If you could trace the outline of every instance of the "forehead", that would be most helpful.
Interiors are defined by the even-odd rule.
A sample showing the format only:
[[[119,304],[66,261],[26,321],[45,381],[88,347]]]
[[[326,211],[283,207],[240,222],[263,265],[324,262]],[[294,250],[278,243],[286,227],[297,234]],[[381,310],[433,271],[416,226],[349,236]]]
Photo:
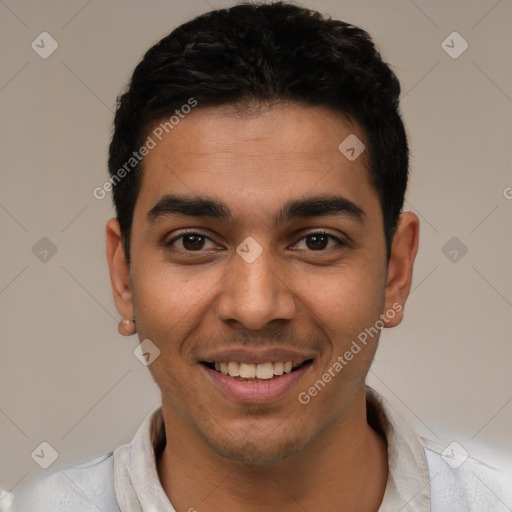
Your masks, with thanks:
[[[277,203],[282,203],[294,198],[336,192],[355,202],[377,202],[377,195],[370,182],[365,151],[352,161],[338,147],[344,141],[365,143],[364,131],[351,119],[327,108],[289,104],[241,112],[233,106],[203,108],[199,106],[165,131],[154,129],[163,124],[157,124],[149,133],[156,143],[144,159],[142,183],[135,214],[146,214],[163,195],[177,193],[192,196],[206,196],[221,198],[230,203],[233,212],[251,209],[253,220],[259,215],[275,213]],[[153,133],[159,134],[160,141]]]

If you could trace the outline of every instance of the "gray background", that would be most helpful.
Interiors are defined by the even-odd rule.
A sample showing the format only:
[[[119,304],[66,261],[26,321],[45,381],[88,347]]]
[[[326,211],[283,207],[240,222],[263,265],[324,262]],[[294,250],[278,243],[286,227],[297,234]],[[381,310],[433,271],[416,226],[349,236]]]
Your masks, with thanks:
[[[159,394],[147,370],[132,353],[138,340],[117,335],[118,316],[112,301],[105,257],[104,224],[112,214],[110,196],[101,201],[93,198],[93,189],[106,182],[106,157],[115,100],[146,49],[181,23],[212,8],[230,6],[236,2],[209,0],[176,1],[62,0],[49,2],[4,0],[0,2],[0,33],[3,63],[0,70],[1,144],[0,197],[0,326],[3,338],[0,366],[0,486],[10,489],[43,471],[30,454],[45,440],[59,453],[48,471],[71,461],[102,453],[130,440],[144,417],[159,403]],[[511,101],[512,4],[509,0],[449,1],[343,1],[311,0],[303,4],[368,29],[403,84],[402,108],[411,143],[412,173],[406,207],[420,215],[422,230],[413,286],[403,325],[385,332],[368,382],[390,399],[421,434],[444,446],[456,440],[472,457],[512,460],[512,348],[510,330],[512,306],[512,242]],[[58,42],[58,49],[45,60],[30,45],[45,30]],[[458,58],[451,58],[441,44],[455,30],[470,44]],[[460,40],[450,38],[446,42],[454,53],[462,48]]]

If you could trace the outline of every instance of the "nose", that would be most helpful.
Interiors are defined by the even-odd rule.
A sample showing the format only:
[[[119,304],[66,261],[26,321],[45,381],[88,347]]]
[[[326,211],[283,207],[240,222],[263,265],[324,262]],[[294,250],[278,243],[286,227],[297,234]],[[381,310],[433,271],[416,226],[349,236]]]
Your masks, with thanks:
[[[293,292],[289,286],[288,278],[275,261],[269,251],[264,250],[255,260],[249,263],[237,253],[233,257],[229,270],[223,282],[223,287],[217,302],[217,315],[222,322],[243,324],[247,329],[260,330],[273,320],[290,320],[295,316],[296,306]]]

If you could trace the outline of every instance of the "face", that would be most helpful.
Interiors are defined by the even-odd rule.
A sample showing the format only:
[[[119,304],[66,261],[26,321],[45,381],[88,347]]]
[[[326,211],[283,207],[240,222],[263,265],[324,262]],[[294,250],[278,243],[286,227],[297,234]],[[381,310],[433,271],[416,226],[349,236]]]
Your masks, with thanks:
[[[117,307],[124,318],[136,314],[139,340],[149,339],[161,352],[149,368],[161,391],[166,424],[224,457],[243,462],[270,462],[284,459],[318,442],[321,436],[349,417],[354,398],[364,387],[364,380],[376,350],[379,327],[399,324],[415,252],[415,234],[410,230],[401,248],[399,240],[388,267],[380,203],[369,177],[365,152],[351,162],[337,147],[351,133],[364,142],[366,136],[357,124],[325,108],[284,105],[241,115],[232,107],[195,108],[145,156],[143,180],[133,216],[130,267],[126,265],[115,220],[107,227],[111,275]],[[393,318],[379,318],[393,308]]]

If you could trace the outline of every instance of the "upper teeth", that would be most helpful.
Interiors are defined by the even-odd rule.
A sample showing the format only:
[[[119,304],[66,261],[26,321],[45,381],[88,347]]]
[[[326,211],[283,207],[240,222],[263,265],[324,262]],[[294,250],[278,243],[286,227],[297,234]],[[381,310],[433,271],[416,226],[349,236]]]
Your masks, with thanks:
[[[260,364],[244,363],[239,363],[235,361],[231,361],[227,362],[215,362],[215,369],[226,375],[233,377],[239,377],[248,379],[252,378],[265,379],[271,379],[275,375],[281,375],[284,373],[290,373],[294,367],[298,367],[301,363],[289,361],[283,362],[268,362]]]

